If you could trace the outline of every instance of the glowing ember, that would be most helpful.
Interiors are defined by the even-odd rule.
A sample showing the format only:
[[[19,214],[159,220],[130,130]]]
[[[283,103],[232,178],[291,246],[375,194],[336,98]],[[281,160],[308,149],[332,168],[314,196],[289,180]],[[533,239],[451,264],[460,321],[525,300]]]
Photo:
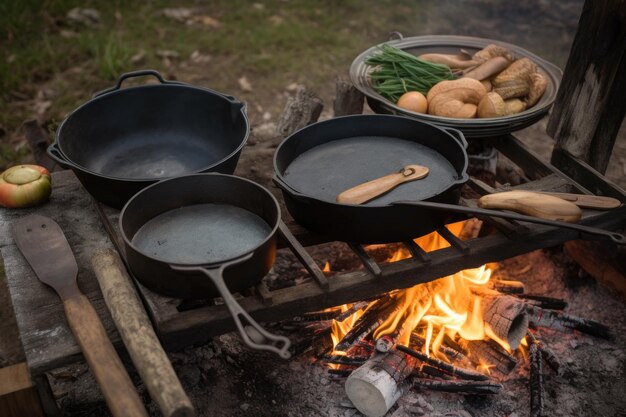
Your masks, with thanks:
[[[331,270],[330,263],[327,261],[324,266],[322,270],[323,272],[328,273],[326,272],[331,272]]]
[[[507,342],[496,336],[489,326],[484,322],[480,296],[471,289],[487,285],[491,276],[492,269],[484,265],[477,268],[464,270],[450,276],[389,294],[394,300],[396,305],[392,312],[373,333],[374,340],[386,335],[394,335],[400,345],[409,346],[411,336],[414,332],[426,340],[421,350],[428,355],[447,361],[447,356],[439,352],[446,335],[453,340],[457,335],[466,340],[482,340],[490,337],[510,352],[510,347]],[[358,318],[364,314],[364,310],[360,310],[341,323],[333,322],[332,329],[333,346],[337,345],[352,327]],[[414,241],[425,250],[432,251],[448,247],[449,243],[435,232]],[[394,262],[410,257],[409,251],[403,248],[396,251],[387,261]],[[464,221],[447,226],[450,231],[458,236],[462,229]],[[479,369],[488,371],[490,365],[482,364]],[[341,311],[346,311],[351,305],[343,305]],[[374,305],[371,302],[365,311]],[[344,352],[334,351],[336,355]]]

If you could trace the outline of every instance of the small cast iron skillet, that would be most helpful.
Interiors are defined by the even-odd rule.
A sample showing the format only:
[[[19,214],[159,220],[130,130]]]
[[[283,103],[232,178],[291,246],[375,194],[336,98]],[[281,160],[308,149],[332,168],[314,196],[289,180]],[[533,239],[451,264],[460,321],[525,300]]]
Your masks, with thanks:
[[[119,222],[129,266],[138,281],[150,289],[164,295],[179,298],[206,298],[222,296],[245,343],[255,349],[272,351],[288,359],[290,342],[286,337],[271,334],[261,327],[237,302],[231,293],[245,289],[259,282],[271,270],[276,254],[276,235],[280,219],[279,205],[270,192],[254,182],[230,175],[209,173],[183,176],[161,181],[145,188],[130,199],[121,212]],[[266,341],[254,342],[243,328],[243,319],[265,337]]]

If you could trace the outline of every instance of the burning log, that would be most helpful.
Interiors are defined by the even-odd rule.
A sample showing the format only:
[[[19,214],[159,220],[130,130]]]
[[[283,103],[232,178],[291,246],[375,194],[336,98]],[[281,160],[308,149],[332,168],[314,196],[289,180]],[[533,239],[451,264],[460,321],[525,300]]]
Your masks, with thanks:
[[[410,357],[396,350],[392,350],[388,353],[375,355],[360,367],[350,374],[345,384],[345,390],[348,397],[361,413],[369,417],[379,417],[384,415],[395,403],[400,397],[405,389],[404,381],[413,370],[414,360]]]
[[[508,374],[517,366],[518,362],[516,358],[503,349],[497,342],[490,340],[468,341],[461,339],[459,342],[463,348],[470,352],[471,352],[470,359],[474,365],[478,366],[485,363],[494,365],[496,369],[503,374]]]
[[[321,360],[330,364],[340,365],[355,366],[360,366],[364,364],[370,357],[352,357],[344,355],[325,355],[321,357]]]
[[[359,301],[361,302],[356,302],[352,304],[350,308],[349,308],[344,312],[335,317],[334,320],[338,322],[342,322],[352,315],[358,311],[363,309],[367,307],[369,303],[365,301]]]
[[[558,310],[562,310],[566,308],[568,304],[565,300],[539,295],[529,294],[517,294],[516,296],[524,300],[528,304],[547,309]]]
[[[298,316],[293,317],[290,321],[297,323],[301,323],[323,321],[337,319],[338,316],[342,314],[340,310],[336,309],[337,310],[325,311],[321,311],[305,313]]]
[[[510,294],[523,294],[525,290],[525,284],[519,281],[505,280],[492,280],[488,282],[488,287],[501,293]]]
[[[529,314],[529,320],[534,326],[545,327],[561,331],[577,330],[584,333],[609,340],[613,340],[614,336],[608,327],[596,321],[569,315],[553,310],[545,310],[539,307],[527,305],[527,310]]]
[[[512,349],[517,349],[521,341],[526,334],[528,329],[529,321],[525,304],[516,298],[508,295],[501,295],[493,290],[495,294],[487,293],[484,295],[482,301],[484,321],[489,324],[496,336],[503,340],[507,341]]]
[[[542,360],[541,353],[536,343],[531,343],[530,348],[530,410],[530,417],[544,417],[545,415],[544,404],[545,400],[544,379],[542,365]]]
[[[397,338],[397,334],[394,336],[389,334],[380,337],[376,340],[375,344],[375,348],[377,352],[381,353],[385,353],[390,351],[396,343]]]
[[[392,297],[386,296],[377,301],[375,305],[371,306],[357,321],[354,326],[350,330],[336,346],[335,349],[341,351],[346,351],[356,342],[361,340],[375,330],[382,324],[389,313],[397,307]]]
[[[401,345],[397,345],[395,349],[414,357],[451,375],[466,380],[487,380],[488,376],[477,371],[458,367],[435,358],[430,357],[420,352],[418,352]]]
[[[442,353],[451,360],[469,366],[471,361],[465,354],[453,348],[443,345],[439,346],[439,352]],[[410,339],[411,344],[412,344],[419,349],[423,348],[426,341],[423,337],[416,334],[412,332]]]
[[[493,381],[476,381],[442,380],[419,378],[412,378],[412,386],[420,389],[438,391],[458,393],[477,395],[492,394],[497,394],[502,389],[502,385]]]

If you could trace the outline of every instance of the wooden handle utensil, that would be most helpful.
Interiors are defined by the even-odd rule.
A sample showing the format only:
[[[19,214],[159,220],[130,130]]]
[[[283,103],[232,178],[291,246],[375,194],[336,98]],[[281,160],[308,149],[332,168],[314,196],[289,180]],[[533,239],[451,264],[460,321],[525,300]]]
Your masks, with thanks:
[[[181,385],[166,354],[162,348],[123,264],[117,253],[111,250],[96,253],[92,258],[91,262],[107,306],[134,364],[146,386],[151,396],[157,404],[164,417],[192,417],[196,415],[192,404]]]
[[[554,196],[573,203],[582,208],[586,208],[602,210],[607,210],[619,207],[621,204],[620,200],[610,197],[581,194],[568,193],[552,192],[536,191],[536,193]]]
[[[426,167],[418,165],[407,165],[398,172],[381,177],[358,185],[340,193],[335,200],[339,203],[346,204],[362,204],[390,191],[399,185],[406,182],[422,179],[428,175],[429,169]]]
[[[54,289],[62,299],[67,320],[88,364],[98,383],[112,414],[116,417],[148,417],[146,410],[138,395],[95,310],[89,301],[80,291],[76,282],[78,267],[71,249],[59,225],[51,219],[40,215],[31,215],[15,222],[12,229],[14,239],[18,247],[40,280]]]
[[[524,214],[549,220],[575,223],[579,221],[583,213],[578,206],[560,198],[545,194],[517,190],[491,194],[481,197],[478,201],[479,207],[487,209],[502,209],[509,210]]]

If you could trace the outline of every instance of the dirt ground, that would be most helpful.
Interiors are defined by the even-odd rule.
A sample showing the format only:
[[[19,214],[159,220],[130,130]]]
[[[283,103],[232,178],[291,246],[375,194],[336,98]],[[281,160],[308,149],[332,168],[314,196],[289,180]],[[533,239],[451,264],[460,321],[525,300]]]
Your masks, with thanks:
[[[626,364],[625,344],[626,308],[622,300],[609,290],[579,272],[560,248],[532,253],[506,262],[509,273],[526,283],[529,292],[549,294],[570,301],[569,312],[606,323],[615,323],[616,341],[609,342],[578,334],[545,333],[545,340],[567,355],[567,372],[562,376],[549,375],[547,406],[549,416],[626,416],[625,382]],[[242,345],[236,335],[228,334],[214,339],[211,343],[171,353],[171,359],[200,416],[359,416],[355,409],[348,407],[343,394],[343,381],[334,379],[323,367],[311,364],[311,358],[305,355],[287,362],[280,361],[268,354],[250,351]],[[422,23],[409,36],[432,34],[452,34],[504,39],[508,42],[521,45],[564,67],[583,1],[552,2],[537,0],[521,4],[514,1],[501,2],[496,16],[489,0],[471,0],[465,2],[443,1],[423,15],[411,10]],[[231,81],[229,93],[247,102],[252,128],[252,137],[243,153],[236,173],[268,185],[271,174],[271,157],[279,140],[275,133],[276,124],[287,98],[302,79],[284,79],[282,90],[264,88],[264,74],[246,73],[247,83]],[[473,416],[521,417],[528,415],[527,369],[525,364],[519,372],[502,379],[506,389],[496,398],[490,399],[412,392],[400,401],[400,406],[388,414],[397,417],[408,415],[431,415],[461,409],[471,412]],[[84,364],[53,371],[49,376],[59,403],[68,416],[107,416],[108,412],[93,378]],[[3,277],[0,272],[0,367],[24,360]],[[210,65],[205,61],[190,57],[170,62],[167,73],[179,80],[198,85],[213,86],[215,68],[233,63],[211,61]],[[622,125],[606,176],[626,189],[626,126]],[[548,159],[554,142],[545,133],[546,118],[535,125],[518,133],[533,150]],[[316,83],[315,91],[326,104],[321,118],[331,118],[335,76],[346,76],[350,59],[327,76],[326,82]],[[69,71],[42,82],[36,87],[43,92],[67,87],[72,75]],[[132,375],[152,415],[159,415],[137,375]],[[283,260],[272,273],[273,279],[294,262],[282,253]],[[319,250],[321,258],[333,250],[340,254],[348,250],[340,245]],[[17,129],[7,133],[4,139],[16,143],[23,139]],[[15,106],[31,106],[35,116],[38,99],[16,102]],[[516,273],[526,264],[531,264],[533,268],[522,273]],[[54,108],[37,117],[51,118]],[[230,76],[225,70],[218,79]],[[389,31],[396,29],[390,22]],[[81,91],[86,98],[89,92]]]

